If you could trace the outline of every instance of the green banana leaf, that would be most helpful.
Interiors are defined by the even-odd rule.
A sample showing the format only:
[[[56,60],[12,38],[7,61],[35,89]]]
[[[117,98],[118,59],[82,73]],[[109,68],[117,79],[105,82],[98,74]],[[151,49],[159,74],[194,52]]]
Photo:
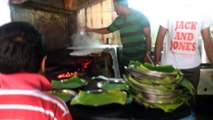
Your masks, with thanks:
[[[129,66],[134,66],[134,68],[142,71],[155,71],[169,73],[176,74],[180,74],[181,71],[179,69],[175,69],[172,65],[167,65],[155,66],[149,63],[145,63],[143,64],[138,61],[130,61],[129,65],[127,66],[131,67]]]
[[[151,70],[162,72],[173,72],[175,70],[173,66],[172,68],[172,65],[168,65],[158,66],[153,66],[153,65],[149,63],[145,63],[142,65]]]
[[[115,103],[123,105],[125,105],[127,98],[127,93],[123,91],[117,90],[108,90],[103,92],[97,93],[89,93],[85,91],[81,91],[72,99],[70,104],[72,105],[81,104],[79,105],[95,106],[99,106]]]
[[[140,82],[137,82],[140,80],[135,80],[137,79],[133,78],[129,75],[128,75],[125,80],[134,85],[138,87],[139,88],[154,88],[160,90],[166,90],[167,91],[174,90],[175,86],[172,84],[162,85],[158,85],[152,84],[154,83],[150,81],[152,80],[144,80]]]
[[[51,94],[58,97],[64,101],[67,102],[71,100],[72,96],[69,96],[71,95],[67,93],[55,92],[50,92],[50,94]]]
[[[143,65],[138,61],[130,61],[128,66],[129,66],[130,69],[132,66],[137,69],[143,71],[150,71],[150,69],[149,69]]]
[[[99,88],[106,90],[127,90],[127,85],[124,83],[119,83],[105,82],[99,82],[98,85]]]
[[[87,85],[87,82],[85,80],[79,79],[80,78],[76,75],[73,76],[67,79],[63,79],[63,81],[57,80],[52,80],[51,82],[53,86],[54,89],[72,89],[80,87]]]
[[[184,79],[181,80],[180,85],[186,88],[187,89],[189,89],[187,90],[191,93],[190,94],[194,95],[195,93],[195,89],[191,82],[184,78]]]

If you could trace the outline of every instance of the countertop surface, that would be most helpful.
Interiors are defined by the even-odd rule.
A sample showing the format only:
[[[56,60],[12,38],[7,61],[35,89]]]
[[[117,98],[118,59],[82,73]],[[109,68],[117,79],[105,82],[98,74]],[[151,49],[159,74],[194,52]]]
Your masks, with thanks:
[[[213,103],[213,96],[199,96],[198,99],[199,101],[196,109],[193,110],[187,105],[184,105],[176,109],[175,111],[166,113],[163,111],[159,109],[154,109],[145,107],[134,102],[130,103],[131,104],[124,105],[114,104],[96,107],[89,106],[77,105],[70,106],[69,101],[67,104],[72,115],[74,119],[75,120],[212,120],[213,116],[212,112],[213,106],[212,101]],[[196,119],[185,119],[192,114],[192,110],[195,116]]]
[[[104,106],[95,107],[78,105],[70,106],[69,105],[69,109],[74,119],[75,120],[176,120],[187,117],[188,116],[191,114],[191,109],[186,105],[184,105],[180,107],[174,111],[169,113],[165,113],[165,112],[159,109],[155,109],[147,108],[141,105],[136,104],[138,103],[131,102],[133,103],[122,106],[124,105],[113,104]]]
[[[75,105],[70,105],[70,102],[67,102],[67,104],[72,115],[74,119],[75,120],[176,120],[184,118],[190,115],[191,115],[191,108],[187,105],[185,104],[175,110],[176,111],[165,113],[163,110],[159,109],[148,108],[142,105],[137,104],[139,103],[132,102],[128,104],[124,105],[117,104],[113,104],[95,107],[91,106]],[[81,88],[81,90],[92,90],[97,89],[96,86],[96,82],[99,80],[89,80],[89,82],[88,86]]]

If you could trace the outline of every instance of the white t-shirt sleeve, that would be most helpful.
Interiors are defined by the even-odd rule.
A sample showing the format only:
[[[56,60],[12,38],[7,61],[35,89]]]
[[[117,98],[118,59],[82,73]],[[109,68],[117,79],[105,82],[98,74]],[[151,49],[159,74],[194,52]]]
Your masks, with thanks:
[[[204,29],[213,25],[213,19],[210,17],[211,16],[207,14],[203,14],[203,20],[202,24],[201,29]]]

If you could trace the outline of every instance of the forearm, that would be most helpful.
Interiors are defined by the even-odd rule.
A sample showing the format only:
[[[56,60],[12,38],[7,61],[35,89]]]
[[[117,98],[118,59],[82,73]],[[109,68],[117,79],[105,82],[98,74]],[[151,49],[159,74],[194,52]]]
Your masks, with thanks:
[[[143,31],[145,35],[146,39],[146,54],[150,52],[151,48],[151,33],[150,26],[148,26],[144,28]]]
[[[84,31],[88,32],[92,32],[102,34],[107,34],[111,32],[106,28],[99,28],[97,29],[93,28],[89,28]]]
[[[213,66],[213,44],[211,40],[209,40],[205,43],[207,44],[204,44],[205,49],[207,56],[209,60],[212,64]]]
[[[148,54],[151,50],[151,36],[147,36],[146,39],[146,54]]]
[[[159,64],[161,57],[161,52],[163,47],[163,43],[160,41],[156,41],[155,48],[155,64]]]
[[[207,56],[209,60],[212,64],[213,66],[213,43],[211,39],[210,34],[209,28],[205,28],[207,29],[202,30],[201,34],[202,32],[203,43],[204,41],[204,46]]]
[[[167,29],[163,28],[165,27],[160,26],[159,29],[156,40],[155,47],[155,64],[159,64],[161,57],[161,52],[163,48],[163,43],[165,35],[166,35]]]

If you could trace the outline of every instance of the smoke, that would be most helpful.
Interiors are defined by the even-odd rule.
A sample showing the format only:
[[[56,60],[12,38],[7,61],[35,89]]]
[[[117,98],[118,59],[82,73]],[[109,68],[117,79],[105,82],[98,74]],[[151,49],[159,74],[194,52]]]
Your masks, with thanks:
[[[103,45],[98,38],[94,37],[93,37],[92,33],[84,33],[83,31],[79,31],[81,32],[78,32],[72,36],[72,44],[73,44],[71,48],[71,49],[75,50],[71,53],[69,54],[72,56],[85,56],[92,53],[100,53],[104,50],[99,47]]]
[[[80,31],[79,31],[72,36],[72,47],[80,47],[84,46],[88,48],[89,47],[96,47],[102,45],[102,44],[98,38],[93,36],[93,34],[91,33],[86,33],[82,30]]]

